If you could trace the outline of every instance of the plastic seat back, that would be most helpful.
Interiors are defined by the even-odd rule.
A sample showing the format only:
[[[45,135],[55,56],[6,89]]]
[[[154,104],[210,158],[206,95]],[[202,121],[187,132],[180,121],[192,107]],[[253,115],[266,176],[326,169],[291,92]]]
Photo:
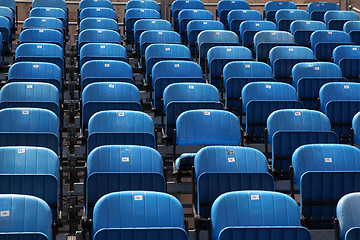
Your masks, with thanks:
[[[115,19],[105,18],[94,18],[88,17],[90,18],[86,18],[80,22],[79,28],[81,33],[83,30],[90,29],[108,30],[112,30],[118,32],[119,32],[119,27],[117,21],[113,20]]]
[[[278,11],[277,12],[275,16],[275,17],[277,25],[277,29],[280,31],[290,31],[290,26],[293,21],[298,20],[310,20],[310,17],[308,12],[304,10],[298,10],[282,9]]]
[[[21,239],[30,237],[31,239],[38,240],[53,240],[52,223],[52,213],[47,203],[39,198],[31,196],[12,194],[2,194],[0,197],[0,210],[6,215],[1,218],[0,231],[3,238],[10,237],[14,239]]]
[[[335,3],[325,2],[312,2],[308,4],[307,9],[310,15],[311,20],[322,21],[324,21],[324,15],[327,11],[332,10],[339,10],[339,6]]]
[[[211,210],[212,233],[213,239],[221,240],[230,239],[233,235],[244,237],[246,236],[255,237],[260,235],[272,240],[279,239],[287,239],[287,236],[291,235],[291,238],[298,240],[302,239],[310,240],[311,236],[310,232],[300,224],[300,212],[297,203],[290,197],[282,193],[263,191],[236,191],[221,195],[214,203]]]
[[[3,0],[5,1],[1,1],[0,6],[5,7],[6,7],[10,8],[13,12],[15,15],[16,11],[16,4],[15,0]]]
[[[271,49],[269,53],[269,57],[270,65],[273,69],[273,73],[274,77],[288,83],[292,83],[290,78],[292,73],[292,69],[295,64],[302,62],[311,62],[316,61],[313,52],[310,48],[298,46],[278,46]]]
[[[297,94],[295,89],[290,85],[285,83],[269,82],[250,82],[242,90],[241,96],[242,100],[242,111],[246,116],[246,127],[245,134],[248,142],[263,142],[264,138],[264,131],[266,127],[266,122],[269,115],[273,112],[280,109],[303,109],[303,104],[297,100]]]
[[[205,30],[225,30],[224,24],[220,22],[215,20],[191,20],[187,25],[187,35],[188,45],[190,49],[193,56],[197,54],[195,47],[196,46],[197,38],[200,33],[201,32]]]
[[[253,59],[252,52],[248,48],[241,46],[216,46],[209,49],[207,53],[207,68],[206,70],[209,74],[209,82],[213,85],[220,89],[224,88],[223,87],[223,82],[221,77],[223,73],[223,69],[226,64],[230,62],[243,60],[244,61]]]
[[[126,40],[131,43],[134,39],[133,40],[134,35],[133,30],[133,26],[136,21],[142,19],[161,19],[160,14],[157,10],[151,9],[144,9],[134,8],[127,10],[125,13],[125,18],[126,36]]]
[[[339,201],[336,208],[336,215],[339,222],[339,231],[340,239],[344,240],[347,239],[351,240],[352,239],[356,239],[359,233],[359,225],[360,227],[359,219],[356,217],[359,213],[360,193],[351,193],[342,197]]]
[[[67,13],[63,9],[57,8],[41,7],[37,7],[30,10],[29,17],[49,17],[56,18],[62,21],[64,28],[67,29]]]
[[[329,82],[345,81],[342,77],[342,73],[340,68],[336,64],[327,62],[313,62],[311,63],[298,63],[293,67],[292,72],[293,86],[297,89],[298,99],[303,102],[306,109],[310,109],[317,110],[321,108],[318,105],[319,91],[322,85]]]
[[[107,82],[105,81],[114,82],[123,82],[134,83],[133,76],[133,72],[131,66],[127,63],[122,61],[110,60],[90,60],[84,64],[81,68],[81,88],[84,89],[88,85],[92,83],[99,82]]]
[[[49,205],[53,213],[53,219],[55,220],[57,216],[58,197],[60,181],[60,172],[59,174],[60,164],[59,157],[51,150],[45,148],[35,147],[0,147],[0,161],[1,165],[0,172],[0,178],[1,182],[0,187],[0,194],[21,194],[34,196],[42,199]]]
[[[39,62],[19,62],[13,64],[9,69],[7,83],[16,82],[42,82],[49,83],[53,85],[57,88],[60,94],[62,87],[62,73],[60,68],[56,65],[51,63]]]
[[[178,21],[178,15],[181,10],[188,9],[205,9],[204,5],[205,4],[201,1],[175,0],[171,5],[171,11],[173,22],[174,30],[177,31],[179,30]]]
[[[154,149],[147,147],[128,145],[110,145],[99,147],[93,150],[88,157],[87,162],[87,209],[87,216],[92,219],[92,211],[95,204],[101,197],[111,192],[135,190],[143,190],[150,191],[165,192],[165,180],[163,170],[163,161],[161,155]],[[118,181],[119,177],[123,180]]]
[[[183,42],[187,42],[187,34],[186,32],[187,28],[187,24],[192,20],[212,20],[214,19],[213,15],[210,11],[206,10],[200,10],[194,9],[196,10],[190,9],[185,9],[180,11],[178,16],[179,26],[179,32],[181,36]]]
[[[231,10],[228,15],[228,25],[230,30],[238,34],[240,25],[243,22],[248,20],[252,20],[256,21],[264,19],[263,18],[261,13],[255,10]]]
[[[336,205],[340,198],[346,194],[353,192],[358,192],[360,188],[358,181],[360,177],[360,150],[352,146],[337,144],[312,144],[299,147],[294,153],[292,160],[294,172],[294,183],[300,186],[300,191],[301,211],[305,219],[309,219],[309,226],[316,227],[322,227],[331,226],[336,215]],[[334,186],[329,186],[329,182],[335,183]]]
[[[157,109],[162,110],[161,101],[163,97],[163,93],[166,87],[173,83],[190,82],[194,82],[205,83],[203,76],[201,67],[196,63],[191,61],[171,60],[164,60],[166,61],[161,61],[157,63],[153,66],[152,75],[152,85],[154,89],[154,105]]]
[[[21,107],[40,108],[47,109],[53,112],[58,116],[60,112],[60,105],[59,101],[60,97],[58,89],[54,85],[47,83],[25,82],[14,82],[5,85],[0,92],[0,109],[17,107]]]
[[[187,240],[188,238],[184,225],[184,215],[183,208],[179,200],[172,196],[166,193],[143,191],[126,191],[107,194],[96,203],[94,210],[93,229],[93,237],[95,240],[111,238],[118,238],[121,236],[127,236],[137,240],[141,239],[146,240],[157,238],[161,235],[164,239],[175,240]]]
[[[97,112],[108,110],[125,110],[142,111],[140,100],[140,92],[134,84],[127,83],[113,82],[102,82],[100,83],[93,83],[84,88],[82,95],[82,123],[83,129],[85,129],[90,118]]]
[[[220,94],[218,90],[213,86],[209,84],[201,83],[173,83],[166,87],[164,91],[163,101],[164,103],[163,110],[166,115],[166,120],[165,127],[167,136],[172,139],[177,119],[180,114],[184,112],[189,110],[202,109],[223,109],[223,105],[220,101]]]
[[[32,8],[42,7],[49,8],[59,8],[67,12],[67,6],[65,0],[33,0],[32,4]]]
[[[360,75],[360,69],[359,71],[360,61],[360,46],[350,46],[342,45],[344,46],[339,46],[334,49],[333,53],[333,57],[334,63],[336,63],[341,69],[344,77],[351,81],[352,80],[357,81]]]
[[[318,61],[330,61],[333,51],[337,46],[344,45],[352,45],[352,43],[350,35],[342,31],[328,30],[318,30],[311,34],[310,40],[311,42],[311,47]]]
[[[242,43],[242,45],[249,48],[253,50],[253,40],[256,33],[260,31],[264,31],[266,30],[270,31],[274,31],[276,30],[276,26],[273,22],[267,21],[259,21],[247,20],[243,22],[242,22],[239,27],[240,31],[240,39]]]
[[[201,32],[198,36],[197,40],[199,55],[198,53],[199,59],[199,63],[203,70],[204,68],[205,70],[205,58],[207,57],[207,53],[209,49],[215,46],[236,46],[240,45],[238,36],[233,32],[224,30],[225,31],[215,30],[206,30]],[[243,1],[241,0],[236,0],[239,1]]]
[[[359,45],[360,43],[360,21],[349,21],[345,23],[343,28],[344,32],[348,33],[351,37],[353,43]]]
[[[100,7],[87,7],[80,12],[80,21],[81,21],[86,18],[108,18],[113,19],[117,21],[117,17],[116,13],[112,8]]]
[[[80,50],[85,44],[92,43],[104,43],[121,44],[121,38],[119,33],[115,31],[109,30],[89,29],[80,32],[78,42],[79,40],[78,47]]]
[[[6,51],[9,50],[10,50],[10,48],[9,44],[11,41],[10,36],[11,38],[11,30],[12,26],[10,20],[5,17],[1,16],[0,19],[0,32],[4,41],[5,48],[6,46]]]
[[[62,48],[64,47],[63,42],[63,36],[59,31],[52,29],[25,29],[20,33],[19,40],[19,44],[30,43],[44,43],[55,44]]]
[[[220,21],[221,22],[225,25],[228,30],[229,28],[228,24],[227,26],[228,19],[228,15],[231,10],[239,9],[242,10],[250,10],[250,8],[249,3],[243,0],[229,1],[231,0],[222,0],[218,2],[217,7],[217,15]]]
[[[295,42],[293,35],[287,32],[283,31],[261,31],[257,33],[256,33],[254,37],[254,50],[256,54],[256,57],[257,61],[267,61],[271,49],[276,46],[292,46],[296,45]]]
[[[96,8],[108,8],[112,9],[113,7],[113,6],[110,0],[81,0],[79,4],[79,11],[81,12],[83,9],[91,7]]]
[[[59,120],[55,113],[45,109],[31,108],[11,108],[0,110],[0,120],[4,123],[0,127],[0,146],[33,146],[49,148],[58,154],[59,148]]]
[[[133,111],[110,110],[112,111],[102,111],[95,114],[90,118],[88,125],[88,142],[87,150],[88,154],[95,148],[104,145],[133,145],[148,146],[154,148],[156,147],[156,143],[154,133],[154,125],[150,116],[142,112]]]
[[[62,33],[63,35],[64,31],[64,26],[60,19],[55,18],[51,17],[30,17],[25,20],[23,25],[23,29],[53,29],[58,31]]]
[[[211,218],[211,209],[210,205],[222,194],[228,192],[244,190],[263,190],[274,191],[274,180],[268,171],[268,167],[266,157],[259,151],[255,149],[244,147],[220,146],[209,146],[201,149],[196,155],[194,160],[195,174],[195,183],[197,187],[197,213],[203,218]],[[222,184],[218,184],[221,180]]]
[[[322,86],[319,92],[320,104],[320,108],[322,112],[326,114],[330,121],[334,130],[338,135],[342,142],[346,143],[350,142],[350,132],[351,122],[356,113],[360,111],[360,84],[351,82],[347,83],[337,82],[331,82],[333,83],[328,83]]]
[[[63,77],[65,73],[64,66],[64,53],[62,48],[55,44],[43,43],[24,43],[16,48],[15,57],[15,62],[43,62],[56,64],[61,70]]]
[[[145,1],[139,0],[133,0],[135,1],[130,1],[126,3],[126,10],[133,9],[133,8],[144,9],[152,9],[158,11],[159,11],[159,5],[156,1],[150,0]]]
[[[177,118],[176,125],[176,143],[178,146],[201,145],[241,145],[241,135],[239,119],[233,114],[229,112],[221,110],[191,110],[183,113]]]
[[[310,46],[310,37],[313,32],[319,30],[326,30],[326,26],[323,22],[319,21],[318,21],[297,20],[291,23],[290,28],[291,33],[294,35],[295,40],[296,44],[303,46]]]
[[[265,63],[252,61],[237,61],[228,63],[223,69],[223,84],[225,91],[225,104],[228,109],[241,113],[241,105],[239,99],[241,98],[241,94],[243,87],[247,84],[251,82],[257,82],[274,81],[271,67]]]
[[[271,21],[275,23],[276,21],[275,16],[277,11],[283,9],[287,9],[296,10],[297,8],[296,4],[292,2],[286,1],[270,1],[265,4],[264,11],[266,20]]]
[[[89,43],[85,45],[80,49],[80,67],[81,67],[87,62],[91,60],[111,60],[122,61],[127,63],[127,55],[126,50],[123,46],[119,44],[103,43]]]
[[[324,16],[324,20],[329,30],[337,30],[342,31],[343,29],[344,24],[348,21],[354,20],[357,21],[359,20],[359,17],[356,12],[350,11],[330,10],[326,12]]]

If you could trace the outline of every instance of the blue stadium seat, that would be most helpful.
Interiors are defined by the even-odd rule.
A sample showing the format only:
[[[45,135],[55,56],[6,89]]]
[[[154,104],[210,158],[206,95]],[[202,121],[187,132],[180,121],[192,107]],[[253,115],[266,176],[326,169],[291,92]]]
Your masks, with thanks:
[[[6,17],[0,16],[0,32],[2,36],[3,44],[3,49],[5,52],[9,52],[11,48],[12,39],[11,29],[12,27],[10,22]]]
[[[242,100],[242,111],[246,116],[246,123],[245,136],[248,143],[260,143],[264,142],[264,131],[266,127],[266,122],[269,115],[273,112],[280,109],[303,109],[303,104],[297,100],[297,94],[295,89],[290,85],[285,83],[267,82],[250,82],[242,90],[241,96]]]
[[[229,112],[221,110],[191,110],[183,113],[177,118],[176,125],[176,145],[180,146],[201,145],[229,145],[236,146],[241,144],[241,138],[240,123],[237,117],[233,114]]]
[[[92,7],[95,8],[108,8],[112,9],[113,7],[113,6],[110,0],[81,0],[79,4],[79,10],[80,12],[86,8]]]
[[[293,35],[287,32],[283,31],[261,31],[257,33],[256,33],[254,37],[254,51],[256,54],[256,60],[258,61],[262,61],[266,62],[268,59],[270,50],[274,47],[279,46],[292,46],[296,45],[295,42]]]
[[[310,2],[307,7],[307,9],[310,15],[311,20],[322,21],[324,21],[324,15],[327,11],[332,10],[339,10],[339,6],[335,3],[327,2]]]
[[[16,14],[16,9],[17,11],[16,4],[15,0],[3,0],[2,2],[1,0],[0,6],[4,7],[8,7],[9,8],[13,11],[14,15]]]
[[[57,216],[58,200],[60,181],[60,164],[59,157],[52,151],[46,148],[38,147],[32,147],[20,146],[18,147],[0,147],[0,194],[21,194],[34,196],[42,199],[49,205],[53,213],[53,219],[56,220]]]
[[[51,8],[37,7],[30,10],[29,17],[49,17],[56,18],[62,21],[64,28],[67,29],[67,14],[64,10],[57,8]]]
[[[178,18],[179,32],[183,42],[187,44],[187,34],[186,32],[188,23],[193,20],[212,20],[214,19],[213,15],[210,11],[206,10],[188,9],[184,9],[179,12]]]
[[[139,44],[140,35],[145,31],[150,30],[157,30],[170,31],[172,30],[172,26],[170,22],[166,20],[160,19],[142,19],[137,21],[136,21],[134,25],[134,49],[137,53],[139,51],[140,47],[138,46]]]
[[[64,61],[64,52],[62,48],[55,44],[41,43],[24,43],[16,48],[15,57],[15,62],[43,62],[56,64],[61,70],[63,76],[65,75],[64,66],[65,62]]]
[[[223,89],[223,82],[222,77],[223,73],[223,69],[226,64],[230,62],[237,61],[244,61],[248,60],[249,61],[253,60],[252,52],[248,48],[240,46],[216,46],[209,49],[207,53],[207,63],[205,69],[205,74],[209,74],[209,83],[213,85],[219,89]]]
[[[127,83],[113,82],[103,82],[99,83],[93,83],[88,85],[83,89],[82,94],[82,128],[86,130],[89,119],[96,113],[101,111],[110,110],[125,110],[142,111],[140,100],[140,92],[134,84]]]
[[[146,146],[154,148],[156,147],[156,141],[154,133],[154,123],[150,116],[142,112],[136,111],[130,111],[112,110],[110,111],[102,111],[95,114],[90,118],[88,125],[87,155],[88,154],[97,147],[104,145],[135,145]]]
[[[357,113],[354,117],[352,121],[352,130],[353,134],[352,139],[352,143],[356,145],[360,145],[360,113]]]
[[[87,161],[86,198],[87,212],[87,216],[91,219],[94,205],[101,197],[109,193],[113,192],[135,190],[145,190],[150,191],[165,192],[166,188],[166,183],[163,170],[163,161],[160,153],[153,149],[148,147],[129,145],[108,145],[95,148],[89,155]]]
[[[296,10],[297,8],[296,4],[292,2],[286,1],[269,1],[265,4],[264,11],[264,12],[266,20],[276,23],[276,21],[275,16],[277,11],[283,9],[287,9]]]
[[[133,28],[134,24],[137,20],[144,19],[161,19],[160,14],[157,10],[151,9],[141,9],[135,8],[133,9],[127,10],[125,13],[125,27],[126,39],[128,43],[132,43],[134,39],[133,40],[134,35]]]
[[[79,33],[78,40],[78,47],[79,51],[85,44],[92,43],[104,43],[121,44],[121,38],[119,33],[115,31],[109,30],[89,29],[87,29]]]
[[[350,35],[342,31],[330,30],[318,30],[311,34],[310,40],[311,42],[311,47],[314,53],[317,60],[322,61],[330,61],[332,57],[333,50],[338,46],[343,45],[351,45],[352,43]]]
[[[163,96],[163,113],[166,114],[166,118],[165,125],[162,121],[162,124],[165,129],[165,133],[168,138],[168,142],[172,140],[177,118],[182,113],[189,110],[202,109],[223,109],[223,105],[220,101],[220,94],[218,90],[213,86],[209,84],[201,83],[190,83],[175,83],[171,84],[165,88]]]
[[[241,61],[237,62],[233,62],[229,63],[224,67],[223,72],[223,84],[225,91],[225,105],[230,111],[234,111],[241,114],[241,94],[243,87],[247,84],[251,82],[263,82],[274,81],[271,67],[265,63],[252,61]]]
[[[108,30],[112,30],[118,32],[119,32],[119,27],[117,21],[113,20],[115,19],[105,18],[85,18],[85,19],[81,21],[79,27],[79,31],[81,32],[84,30],[91,29]]]
[[[48,83],[30,82],[15,82],[6,84],[1,90],[0,93],[0,109],[19,107],[41,108],[49,110],[53,112],[58,116],[60,112],[60,105],[59,101],[60,97],[60,94],[57,88],[53,85]]]
[[[0,110],[0,119],[2,123],[0,127],[0,146],[32,146],[49,148],[58,154],[59,152],[59,120],[55,113],[45,109],[31,108],[11,108]]]
[[[93,240],[119,239],[121,237],[136,240],[149,240],[153,239],[166,240],[188,240],[188,236],[185,230],[183,208],[179,200],[172,196],[166,193],[143,191],[126,191],[108,194],[101,198],[96,204],[94,208],[93,231]]]
[[[53,29],[25,29],[20,33],[19,38],[19,45],[26,43],[46,43],[53,44],[57,45],[63,49],[64,47],[64,38],[62,34],[58,31]]]
[[[309,47],[311,45],[310,42],[310,37],[313,32],[317,30],[326,30],[326,26],[323,22],[319,21],[318,21],[297,20],[292,22],[290,26],[290,30],[293,35],[295,39],[296,44],[301,46],[305,46]]]
[[[200,32],[201,32],[205,30],[225,30],[224,26],[221,22],[213,20],[193,20],[188,23],[187,28],[187,34],[188,46],[191,52],[192,56],[194,56],[197,54],[196,47],[197,38]]]
[[[178,44],[182,43],[181,42],[181,38],[179,34],[173,31],[154,30],[150,30],[142,33],[139,38],[139,42],[140,56],[139,55],[140,63],[143,67],[144,65],[143,58],[144,58],[147,47],[152,44],[157,43]]]
[[[218,2],[217,7],[217,17],[218,17],[220,22],[221,22],[225,25],[226,29],[229,29],[228,22],[228,16],[229,12],[236,9],[245,10],[250,10],[250,8],[249,3],[243,0],[237,0],[233,1],[229,0],[222,0]]]
[[[23,27],[24,30],[29,29],[54,29],[64,34],[64,26],[60,19],[55,18],[51,17],[29,17],[31,18],[27,18],[24,22]]]
[[[338,65],[342,71],[343,77],[349,80],[350,81],[359,81],[360,71],[360,47],[359,45],[355,46],[346,46],[342,45],[344,46],[339,46],[334,49],[333,54],[333,59],[334,63]]]
[[[32,8],[42,7],[47,8],[59,8],[67,12],[67,6],[65,0],[33,0],[32,4]]]
[[[117,17],[116,13],[112,8],[102,7],[87,7],[80,12],[80,23],[83,19],[91,17],[92,18],[108,18],[113,19],[117,21]]]
[[[343,28],[344,32],[348,33],[349,34],[351,38],[353,43],[359,45],[360,45],[360,21],[349,21],[345,23]]]
[[[127,63],[127,53],[125,48],[119,44],[103,43],[90,43],[83,46],[80,50],[80,67],[82,67],[87,61],[94,60],[113,60],[122,61]]]
[[[175,31],[179,31],[178,20],[178,15],[181,10],[188,9],[197,9],[201,10],[206,8],[204,8],[204,3],[201,1],[195,0],[197,1],[187,0],[175,0],[171,5],[171,13],[173,26]]]
[[[360,198],[360,193],[349,193],[341,198],[338,203],[336,209],[336,213],[338,224],[339,235],[339,239],[344,240],[350,240],[358,238],[360,231],[360,225],[359,220],[356,216],[360,215],[359,211],[360,207],[359,206],[360,201],[359,196]]]
[[[201,216],[201,218],[206,219],[210,218],[211,212],[211,204],[222,194],[228,192],[244,190],[262,190],[275,191],[275,184],[273,178],[269,173],[269,171],[266,157],[258,150],[252,148],[228,146],[209,146],[201,149],[196,155],[194,161],[194,175],[192,183],[197,191],[192,194],[194,194],[193,201],[194,208],[197,209],[196,214]]]
[[[276,27],[275,23],[268,21],[245,21],[240,24],[239,30],[240,28],[240,39],[242,43],[242,45],[249,48],[253,51],[253,42],[255,34],[260,31],[266,31],[264,30],[271,31],[275,31]]]
[[[265,191],[234,191],[236,192],[225,193],[215,200],[211,210],[212,235],[212,239],[217,240],[230,240],[235,236],[240,239],[255,239],[280,240],[290,239],[295,240],[311,240],[311,234],[307,229],[301,226],[300,219],[300,212],[297,203],[290,197],[281,193]]]
[[[41,62],[19,62],[13,64],[9,69],[7,83],[18,82],[43,82],[53,84],[58,90],[60,94],[62,91],[62,73],[60,68],[56,65],[51,63]]]
[[[291,79],[292,69],[295,64],[302,62],[312,62],[317,60],[314,57],[313,51],[309,48],[300,46],[278,46],[271,49],[269,53],[269,59],[270,65],[273,69],[273,75],[277,80],[292,84]]]
[[[346,194],[360,191],[360,150],[352,146],[337,144],[310,144],[297,148],[292,157],[293,173],[292,185],[300,186],[300,206],[304,225],[313,228],[333,228],[333,224],[336,213],[336,205],[340,198]]]
[[[150,0],[142,1],[144,0],[131,0],[126,3],[126,11],[130,9],[135,9],[133,8],[142,9],[152,9],[158,11],[160,10],[159,5],[156,1]]]
[[[191,55],[190,51],[186,46],[178,44],[151,44],[150,46],[146,48],[145,55],[146,77],[145,75],[146,83],[149,84],[152,88],[152,69],[155,64],[161,61],[168,60],[186,60],[191,61]]]
[[[81,71],[81,89],[84,89],[88,85],[92,83],[99,82],[107,82],[105,81],[114,82],[123,82],[134,83],[133,76],[133,72],[131,66],[127,63],[122,61],[108,60],[92,60],[87,62],[82,66]]]
[[[203,30],[198,36],[197,40],[199,63],[203,70],[204,68],[205,70],[205,65],[206,61],[205,58],[207,57],[207,53],[209,49],[215,46],[236,46],[240,45],[238,36],[233,32],[224,30],[225,31],[215,30]],[[243,1],[241,0],[235,0],[238,1]]]
[[[250,20],[258,21],[263,19],[262,14],[259,12],[255,10],[231,10],[228,15],[228,23],[229,29],[237,34],[239,33],[240,25],[242,22]]]
[[[192,82],[205,83],[202,72],[201,67],[196,63],[191,61],[171,60],[164,61],[160,61],[153,66],[152,73],[152,85],[154,89],[154,107],[160,111],[161,111],[162,107],[161,99],[163,98],[163,93],[166,87],[174,83],[178,83],[185,82],[189,83]]]
[[[356,113],[360,111],[360,83],[350,83],[335,82],[331,83],[328,83],[322,86],[319,92],[320,106],[320,110],[327,115],[331,123],[332,127],[339,137],[341,142],[346,143],[350,143],[350,131],[351,123],[353,118]]]
[[[331,124],[326,115],[318,111],[302,109],[287,109],[283,110],[277,110],[270,115],[267,120],[267,129],[265,135],[266,140],[265,143],[267,153],[267,143],[272,144],[272,168],[276,178],[289,179],[289,168],[291,164],[291,157],[294,151],[299,147],[306,144],[319,143],[338,143],[339,141],[336,133],[331,131]]]
[[[0,16],[4,17],[9,20],[12,27],[13,27],[14,23],[14,15],[13,11],[9,8],[8,7],[4,7],[0,6]]]
[[[357,13],[352,11],[334,10],[330,10],[325,13],[324,18],[326,24],[328,29],[331,30],[337,30],[342,31],[343,29],[343,25],[348,21],[354,20],[357,21],[359,20],[359,17]]]
[[[275,17],[277,25],[277,29],[281,31],[290,31],[290,26],[293,21],[298,20],[310,20],[310,17],[308,12],[304,10],[300,10],[294,9],[296,10],[290,9],[282,9],[278,11],[277,12],[275,16]]]
[[[298,98],[304,105],[305,109],[321,110],[318,102],[319,94],[320,89],[323,84],[330,82],[342,82],[346,81],[342,76],[341,70],[336,64],[327,62],[314,62],[310,63],[298,63],[293,67],[292,72],[293,85],[297,91]]]
[[[56,238],[55,233],[53,237],[52,224],[52,215],[51,210],[47,203],[39,198],[25,195],[9,194],[0,195],[0,211],[5,213],[2,219],[2,223],[0,227],[0,235],[4,238],[21,239],[28,238],[36,240],[51,240]]]

